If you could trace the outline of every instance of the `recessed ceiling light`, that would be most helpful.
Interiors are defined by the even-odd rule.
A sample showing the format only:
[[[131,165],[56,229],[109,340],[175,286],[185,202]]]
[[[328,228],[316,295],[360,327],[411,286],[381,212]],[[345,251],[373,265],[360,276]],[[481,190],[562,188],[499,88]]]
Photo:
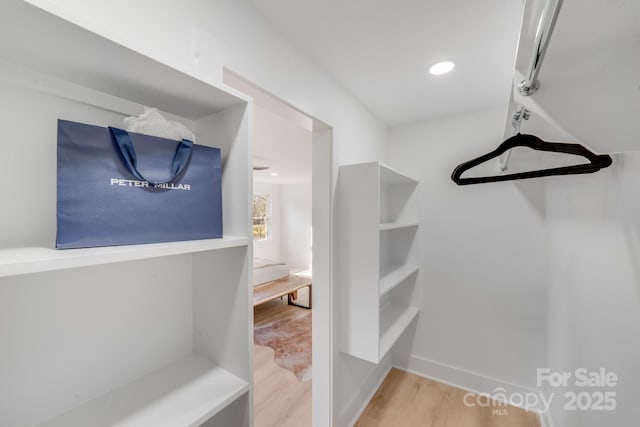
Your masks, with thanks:
[[[270,175],[270,176],[274,176],[274,177],[279,175],[279,174],[275,172],[271,172]]]
[[[430,67],[429,70],[430,74],[435,75],[440,75],[445,74],[451,71],[455,66],[454,62],[448,61],[444,61],[435,64]]]

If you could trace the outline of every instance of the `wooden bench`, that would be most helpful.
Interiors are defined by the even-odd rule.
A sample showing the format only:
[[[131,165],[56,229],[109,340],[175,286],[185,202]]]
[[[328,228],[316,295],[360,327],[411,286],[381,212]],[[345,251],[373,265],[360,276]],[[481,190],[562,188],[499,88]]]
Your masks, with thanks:
[[[254,292],[253,303],[254,307],[280,297],[287,295],[288,303],[292,305],[298,305],[293,303],[297,298],[297,290],[307,287],[309,288],[309,306],[304,308],[311,308],[312,299],[311,296],[312,279],[299,276],[288,276],[288,277],[261,284],[254,287]]]

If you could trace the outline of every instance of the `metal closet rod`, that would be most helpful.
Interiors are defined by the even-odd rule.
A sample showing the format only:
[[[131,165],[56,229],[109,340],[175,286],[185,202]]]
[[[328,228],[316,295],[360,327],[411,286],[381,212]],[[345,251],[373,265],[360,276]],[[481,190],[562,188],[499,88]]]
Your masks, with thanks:
[[[536,32],[534,44],[534,49],[525,79],[518,84],[518,92],[523,96],[531,96],[538,90],[539,86],[538,76],[559,14],[563,0],[547,0],[541,15]],[[528,111],[519,105],[513,113],[513,119],[512,123],[516,134],[519,130],[522,119],[528,119]],[[499,167],[501,171],[506,171],[510,157],[511,149],[502,155],[499,162]]]
[[[563,0],[547,0],[540,19],[536,33],[534,45],[535,47],[531,59],[528,71],[524,80],[519,83],[518,88],[519,93],[524,96],[529,96],[535,93],[539,87],[538,77],[543,61],[545,55],[563,2]]]

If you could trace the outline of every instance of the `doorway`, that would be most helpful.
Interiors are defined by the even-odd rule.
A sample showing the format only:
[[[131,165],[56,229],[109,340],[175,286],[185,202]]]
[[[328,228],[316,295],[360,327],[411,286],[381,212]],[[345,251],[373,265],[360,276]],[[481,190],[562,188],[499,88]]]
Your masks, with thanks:
[[[331,303],[331,156],[331,128],[325,124],[256,86],[233,72],[224,70],[224,83],[254,98],[253,130],[253,219],[254,241],[253,249],[254,341],[254,422],[256,426],[297,426],[330,425],[332,340]],[[293,350],[297,349],[298,353],[286,360]]]

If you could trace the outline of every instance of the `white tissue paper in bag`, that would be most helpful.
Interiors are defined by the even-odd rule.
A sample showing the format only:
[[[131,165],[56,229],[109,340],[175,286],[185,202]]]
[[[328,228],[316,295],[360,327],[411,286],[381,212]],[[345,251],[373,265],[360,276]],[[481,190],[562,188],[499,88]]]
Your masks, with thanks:
[[[167,120],[160,114],[157,108],[152,108],[144,107],[144,112],[138,117],[132,116],[124,119],[125,126],[127,131],[175,140],[187,139],[195,143],[195,137],[194,133],[181,123]]]

